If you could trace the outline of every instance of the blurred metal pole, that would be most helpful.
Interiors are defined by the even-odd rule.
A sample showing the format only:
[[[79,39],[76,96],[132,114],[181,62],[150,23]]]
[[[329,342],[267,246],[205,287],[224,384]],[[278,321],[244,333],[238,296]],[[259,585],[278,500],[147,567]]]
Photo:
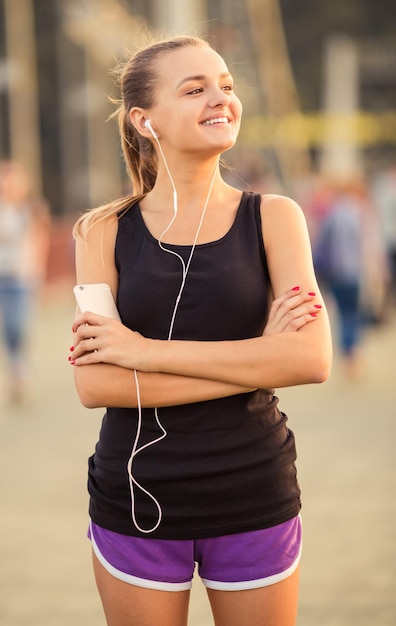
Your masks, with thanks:
[[[357,43],[351,38],[344,35],[333,35],[326,43],[324,61],[324,98],[323,107],[326,115],[323,146],[320,163],[322,172],[330,177],[344,179],[360,173],[361,167],[361,158],[357,132],[357,113],[359,106],[359,61]]]
[[[196,34],[199,36],[204,36],[207,30],[207,4],[206,0],[166,0],[153,0],[153,25],[156,30],[167,29],[171,31],[166,33],[167,35],[177,34]]]
[[[40,194],[42,189],[40,136],[38,106],[38,87],[33,4],[32,0],[4,0],[9,102],[9,113],[11,158],[20,162],[26,169],[32,182],[33,190]]]
[[[251,33],[257,56],[258,71],[263,92],[268,108],[268,115],[278,122],[282,124],[282,118],[293,124],[289,136],[285,139],[283,133],[281,137],[274,137],[273,147],[278,159],[284,179],[293,179],[296,175],[309,173],[311,166],[311,161],[307,142],[303,132],[301,112],[299,106],[299,101],[291,67],[283,26],[282,16],[278,0],[246,0],[246,5],[249,17]]]

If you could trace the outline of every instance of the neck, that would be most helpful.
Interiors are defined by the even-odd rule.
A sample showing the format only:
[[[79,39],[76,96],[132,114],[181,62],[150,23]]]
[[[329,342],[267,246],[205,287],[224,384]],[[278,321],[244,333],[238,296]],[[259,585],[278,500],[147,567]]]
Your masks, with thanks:
[[[157,178],[154,187],[148,196],[160,206],[168,205],[173,199],[174,187],[176,190],[179,208],[188,210],[194,210],[194,207],[202,208],[202,204],[206,197],[213,180],[211,196],[216,196],[227,186],[221,176],[219,167],[218,158],[198,167],[177,167],[173,167],[169,164],[169,171],[172,178],[173,186],[168,173],[163,163],[159,166]]]

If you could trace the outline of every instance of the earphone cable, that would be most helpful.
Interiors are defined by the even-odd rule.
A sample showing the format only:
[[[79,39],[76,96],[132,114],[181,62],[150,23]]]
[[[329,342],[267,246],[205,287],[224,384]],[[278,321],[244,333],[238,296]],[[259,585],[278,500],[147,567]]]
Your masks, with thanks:
[[[131,453],[127,463],[127,470],[128,474],[131,498],[131,512],[133,523],[140,532],[147,534],[154,532],[160,525],[162,518],[162,510],[160,504],[157,499],[136,480],[133,475],[133,463],[137,454],[151,446],[159,442],[167,436],[167,432],[160,421],[158,407],[155,407],[154,411],[156,422],[162,433],[160,436],[139,447],[138,444],[142,428],[143,418],[143,414],[140,395],[140,389],[137,371],[134,369],[134,376],[137,398],[137,410],[138,416],[136,433]],[[158,245],[165,252],[174,255],[180,260],[182,267],[182,280],[172,313],[168,335],[168,341],[172,339],[173,330],[177,312],[186,281],[188,273],[201,229],[211,194],[215,178],[217,166],[214,170],[209,189],[195,236],[188,259],[186,264],[183,258],[176,252],[170,249],[166,248],[162,242],[163,238],[173,224],[177,216],[178,208],[178,202],[177,191],[161,146],[158,137],[155,136],[165,167],[173,189],[173,217],[158,239]],[[157,510],[157,520],[153,527],[148,529],[143,529],[138,523],[136,518],[135,501],[135,487],[148,496],[154,504]]]

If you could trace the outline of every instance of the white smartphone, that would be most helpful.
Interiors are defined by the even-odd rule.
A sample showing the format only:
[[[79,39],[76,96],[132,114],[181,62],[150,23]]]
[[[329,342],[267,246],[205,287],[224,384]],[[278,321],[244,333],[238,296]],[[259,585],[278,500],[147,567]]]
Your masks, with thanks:
[[[73,290],[76,300],[81,312],[90,311],[109,318],[121,320],[113,297],[109,285],[105,283],[98,283],[96,284],[84,284],[76,285]]]

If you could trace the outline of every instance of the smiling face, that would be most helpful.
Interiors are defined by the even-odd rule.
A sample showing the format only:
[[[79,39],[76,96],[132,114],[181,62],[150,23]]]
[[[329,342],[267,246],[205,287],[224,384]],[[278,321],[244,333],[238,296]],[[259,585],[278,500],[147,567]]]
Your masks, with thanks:
[[[155,105],[149,109],[149,117],[161,141],[161,145],[183,152],[195,152],[216,155],[229,149],[234,145],[239,131],[242,108],[241,104],[234,92],[233,80],[223,59],[210,46],[189,46],[182,49],[163,54],[157,61],[157,69],[160,79],[156,89]]]

